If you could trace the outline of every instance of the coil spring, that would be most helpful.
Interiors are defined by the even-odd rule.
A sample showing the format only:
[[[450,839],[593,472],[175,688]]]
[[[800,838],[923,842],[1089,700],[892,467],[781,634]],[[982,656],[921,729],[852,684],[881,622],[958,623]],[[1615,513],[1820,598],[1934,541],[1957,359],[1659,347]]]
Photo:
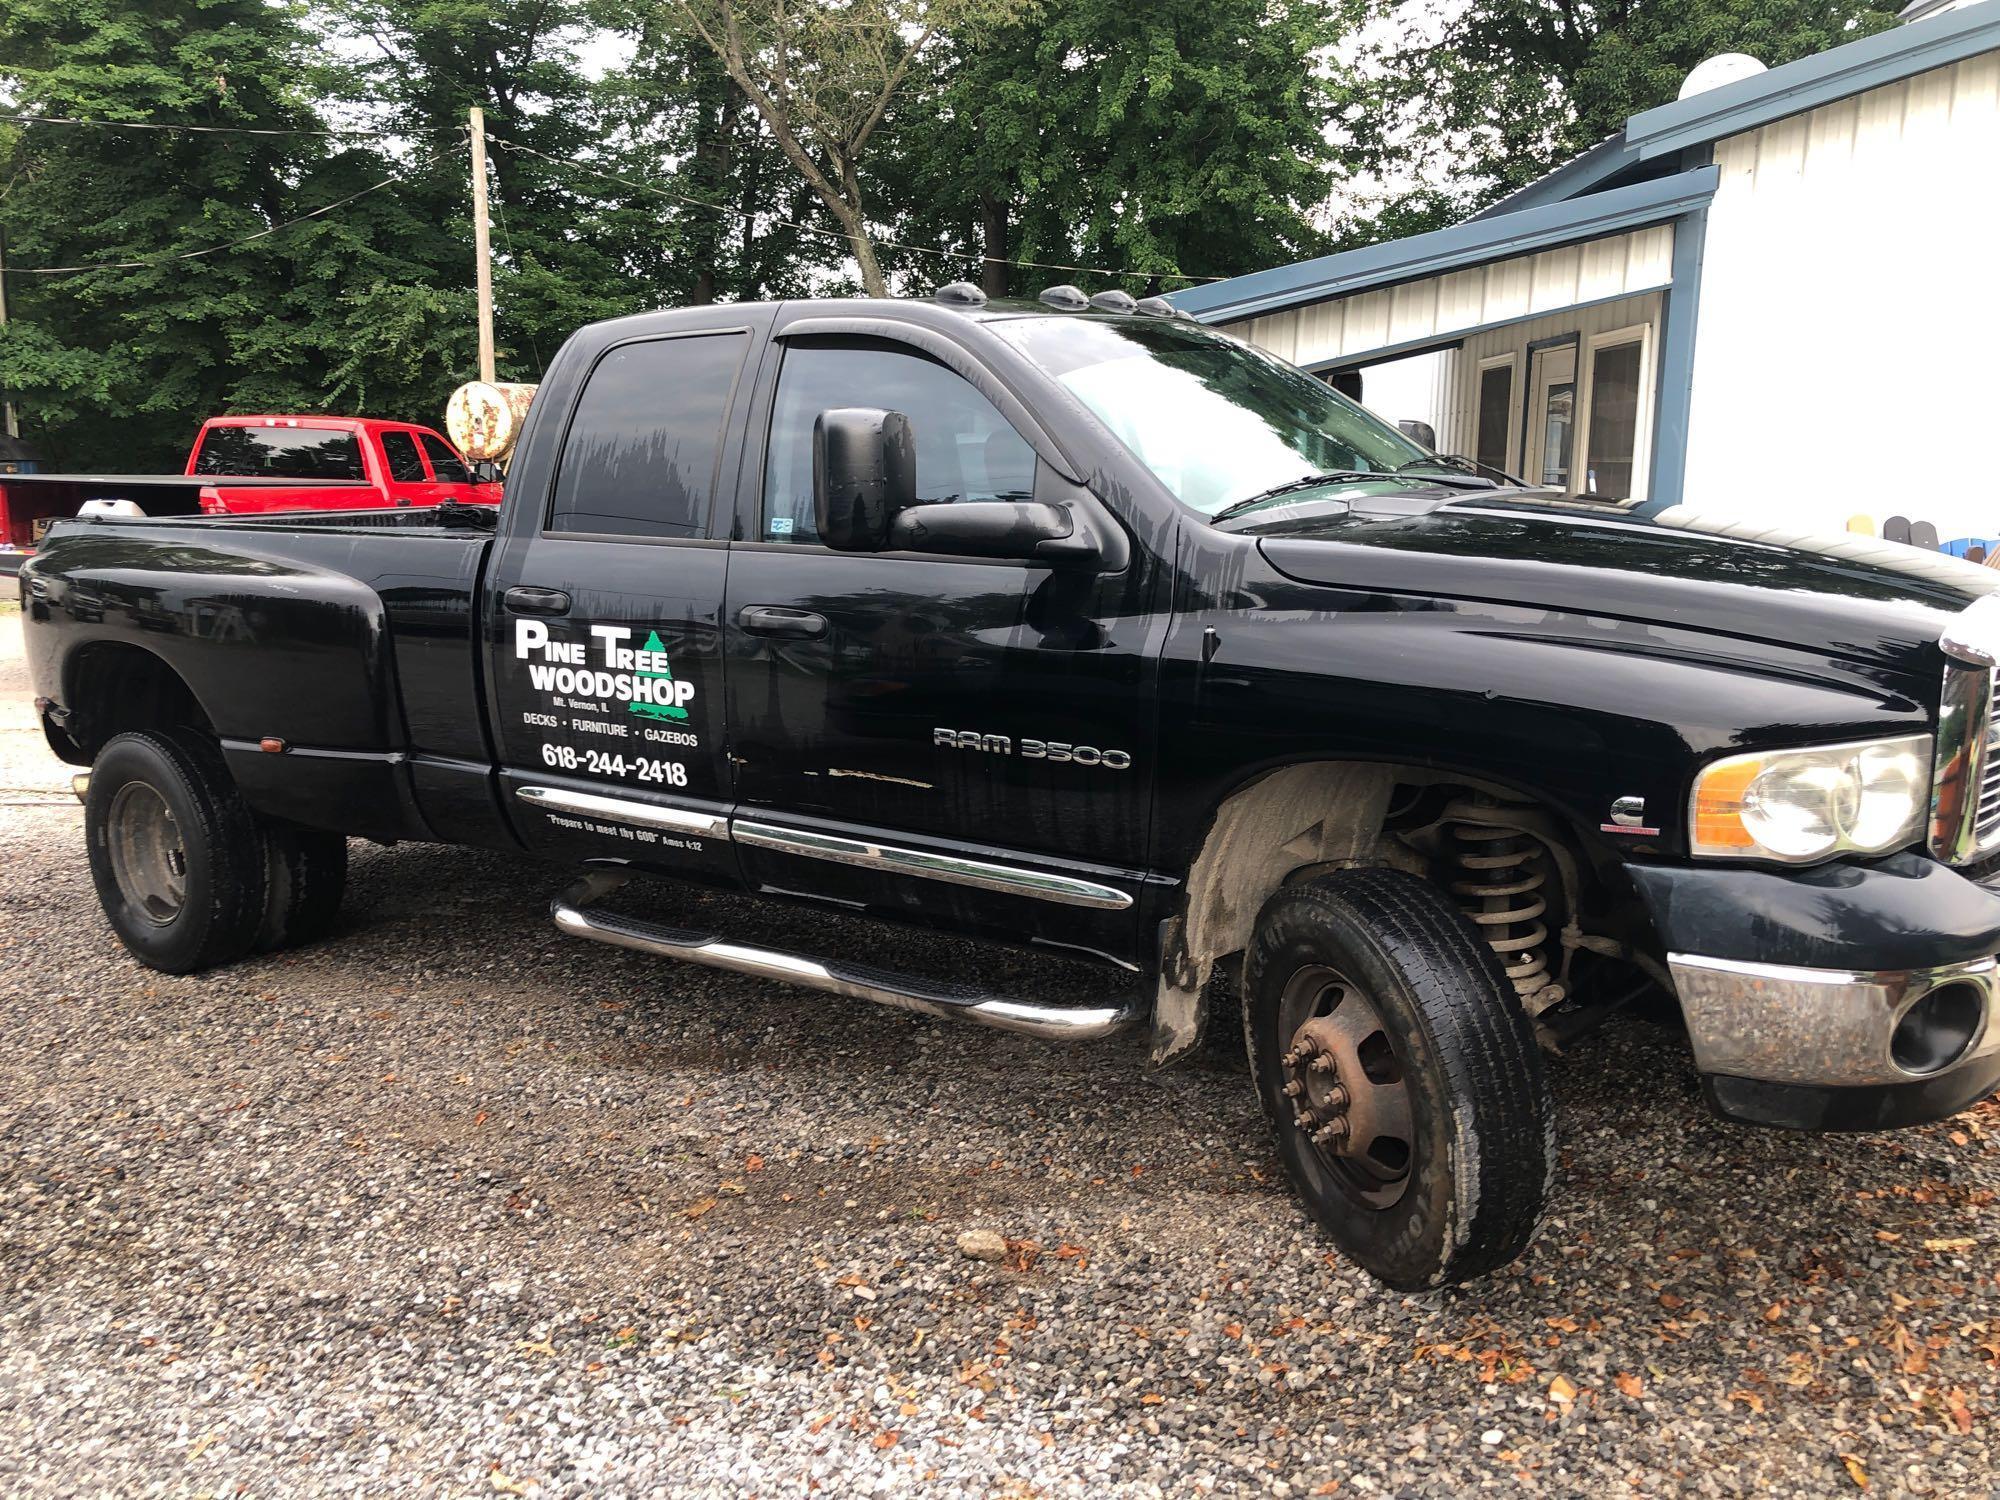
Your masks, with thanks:
[[[1546,900],[1539,894],[1545,882],[1539,845],[1534,839],[1511,828],[1480,824],[1453,824],[1453,857],[1464,878],[1454,881],[1451,887],[1465,913],[1499,957],[1510,981],[1524,1002],[1548,989],[1547,928],[1540,920],[1546,910]]]

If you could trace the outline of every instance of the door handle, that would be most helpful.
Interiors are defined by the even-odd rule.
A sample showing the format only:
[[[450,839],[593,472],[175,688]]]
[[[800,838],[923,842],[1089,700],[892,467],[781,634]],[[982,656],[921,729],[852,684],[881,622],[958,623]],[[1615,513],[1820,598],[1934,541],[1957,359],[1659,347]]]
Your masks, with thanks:
[[[817,639],[826,636],[828,623],[824,616],[813,612],[786,607],[751,605],[743,608],[738,615],[738,623],[746,633],[760,636]]]
[[[570,595],[560,590],[531,586],[516,586],[503,591],[502,600],[507,609],[515,614],[558,616],[566,614],[571,606]]]

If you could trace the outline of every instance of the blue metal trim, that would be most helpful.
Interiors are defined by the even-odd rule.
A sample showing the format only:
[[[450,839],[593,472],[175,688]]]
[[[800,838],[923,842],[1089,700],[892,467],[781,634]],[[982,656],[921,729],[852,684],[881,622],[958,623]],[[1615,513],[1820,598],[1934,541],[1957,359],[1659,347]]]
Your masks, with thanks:
[[[1638,163],[1638,153],[1628,144],[1622,130],[1471,216],[1466,222],[1479,222],[1526,209],[1577,198],[1609,178]]]
[[[1707,166],[1660,179],[1399,240],[1254,273],[1168,295],[1174,303],[1206,323],[1233,321],[1557,246],[1602,237],[1679,216],[1706,203],[1717,187],[1717,168]]]
[[[1696,337],[1708,210],[1705,204],[1687,213],[1674,225],[1673,280],[1663,304],[1649,481],[1646,500],[1634,508],[1634,514],[1649,516],[1682,501],[1685,482]]]
[[[1626,124],[1625,137],[1644,159],[1733,135],[1875,88],[2000,48],[2000,4],[1972,4],[1963,9],[1886,31],[1633,116]]]

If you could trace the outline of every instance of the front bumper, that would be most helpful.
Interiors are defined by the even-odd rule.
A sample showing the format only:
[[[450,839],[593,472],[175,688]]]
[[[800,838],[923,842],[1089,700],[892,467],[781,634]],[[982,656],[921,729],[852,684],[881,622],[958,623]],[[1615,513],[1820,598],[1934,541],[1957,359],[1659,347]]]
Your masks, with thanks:
[[[1915,970],[1864,971],[1805,968],[1673,953],[1669,961],[1707,1097],[1719,1114],[1748,1122],[1812,1129],[1867,1130],[1919,1123],[1953,1114],[2000,1086],[2000,969],[1991,957]],[[1977,1002],[1979,1020],[1968,1041],[1940,1067],[1928,1068],[1899,1061],[1894,1043],[1898,1026],[1914,1007],[1946,990]]]
[[[1715,866],[1628,866],[1666,950],[1708,1100],[1725,1117],[1753,1123],[1813,1129],[1864,1130],[1922,1123],[1954,1114],[2000,1085],[2000,892],[1921,855],[1902,854],[1866,864],[1839,862],[1797,870]],[[1947,986],[1962,1011],[1978,1018],[1969,1040],[1939,1067],[1907,1066],[1910,1050],[1896,1051],[1897,1026],[1913,1007]]]

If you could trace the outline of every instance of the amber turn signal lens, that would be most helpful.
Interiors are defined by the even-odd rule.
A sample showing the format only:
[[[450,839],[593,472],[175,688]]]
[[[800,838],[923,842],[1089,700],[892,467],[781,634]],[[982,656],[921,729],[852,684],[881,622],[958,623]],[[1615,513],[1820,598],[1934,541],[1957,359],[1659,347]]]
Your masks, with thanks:
[[[1754,757],[1744,757],[1718,765],[1698,780],[1693,811],[1693,842],[1699,850],[1752,849],[1756,842],[1741,818],[1745,796],[1751,784],[1764,768],[1764,760]]]

